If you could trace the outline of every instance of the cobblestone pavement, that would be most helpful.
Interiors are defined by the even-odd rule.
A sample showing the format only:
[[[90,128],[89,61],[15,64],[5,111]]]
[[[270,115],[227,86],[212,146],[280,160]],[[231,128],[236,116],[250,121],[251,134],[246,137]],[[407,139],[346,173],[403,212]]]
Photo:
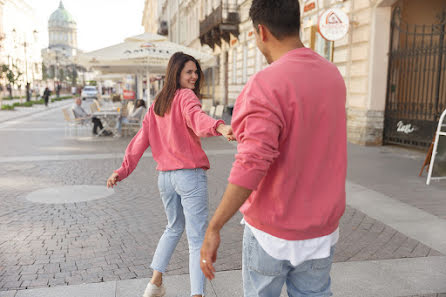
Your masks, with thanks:
[[[64,137],[63,129],[45,130],[52,127],[60,127],[62,120],[58,111],[42,117],[0,130],[0,137],[9,141],[0,147],[0,157],[13,157],[80,154],[90,157],[84,160],[1,162],[0,167],[0,276],[0,291],[107,281],[149,277],[151,273],[149,264],[166,222],[162,204],[158,195],[156,165],[152,158],[143,158],[134,173],[117,187],[113,195],[103,199],[85,202],[65,204],[42,204],[29,202],[26,198],[27,193],[40,189],[66,185],[104,185],[107,177],[122,162],[121,158],[95,159],[94,154],[109,153],[123,153],[130,138],[123,139],[82,137],[78,138]],[[341,222],[340,237],[335,256],[335,262],[436,256],[441,254],[348,206]],[[222,195],[233,159],[235,147],[218,138],[203,140],[204,148],[208,151],[212,169],[208,173],[210,209],[215,210]],[[239,224],[241,217],[238,213],[223,229],[221,246],[216,267],[217,271],[241,269],[241,244],[243,227]],[[187,241],[184,235],[175,252],[168,269],[168,275],[188,273],[188,254]]]
[[[446,293],[442,293],[440,294],[431,294],[421,295],[405,296],[406,297],[446,297]]]

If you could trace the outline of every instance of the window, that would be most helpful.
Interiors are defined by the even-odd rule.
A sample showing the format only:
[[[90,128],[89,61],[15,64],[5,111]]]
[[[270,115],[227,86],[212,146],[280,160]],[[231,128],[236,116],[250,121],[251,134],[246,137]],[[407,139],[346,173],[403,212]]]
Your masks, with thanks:
[[[244,84],[247,80],[247,60],[248,50],[247,45],[246,43],[243,47],[243,62],[242,77],[242,81]]]
[[[317,26],[313,26],[311,29],[311,33],[310,46],[314,51],[325,58],[330,61],[333,61],[333,50],[334,42],[332,41],[325,40],[320,34],[317,29]]]
[[[235,47],[232,51],[233,60],[232,64],[233,68],[232,73],[232,83],[235,84],[236,84],[237,80],[237,52]]]

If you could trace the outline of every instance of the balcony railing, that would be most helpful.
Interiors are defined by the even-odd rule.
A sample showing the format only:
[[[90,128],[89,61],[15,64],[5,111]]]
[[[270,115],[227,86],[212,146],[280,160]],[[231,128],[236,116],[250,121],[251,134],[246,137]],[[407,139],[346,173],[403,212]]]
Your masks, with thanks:
[[[218,8],[214,9],[211,14],[207,16],[204,20],[200,22],[200,39],[202,44],[207,44],[213,48],[216,44],[221,45],[221,38],[222,38],[229,42],[230,37],[230,33],[237,37],[239,33],[239,27],[240,19],[237,5],[225,5],[221,4]]]

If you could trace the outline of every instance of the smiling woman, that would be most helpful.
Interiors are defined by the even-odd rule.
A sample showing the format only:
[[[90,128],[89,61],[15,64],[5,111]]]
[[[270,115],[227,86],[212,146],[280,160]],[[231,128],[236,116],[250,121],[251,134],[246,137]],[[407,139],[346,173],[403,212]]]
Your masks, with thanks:
[[[177,90],[184,88],[191,89],[199,99],[200,97],[200,93],[201,79],[203,75],[200,65],[194,57],[177,51],[170,59],[167,67],[166,80],[164,87],[156,97],[155,101],[154,110],[157,115],[162,116],[169,111]]]

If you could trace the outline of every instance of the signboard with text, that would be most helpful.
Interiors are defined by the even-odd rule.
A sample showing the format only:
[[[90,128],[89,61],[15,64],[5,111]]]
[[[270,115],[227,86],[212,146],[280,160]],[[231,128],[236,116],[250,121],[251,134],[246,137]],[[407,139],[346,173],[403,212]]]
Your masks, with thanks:
[[[331,41],[335,41],[343,38],[347,34],[349,27],[349,18],[345,12],[340,9],[336,8],[332,8],[323,12],[319,19],[318,24],[318,28],[319,32],[324,39]]]
[[[123,99],[127,100],[131,100],[136,98],[136,95],[134,91],[128,90],[123,90]]]

